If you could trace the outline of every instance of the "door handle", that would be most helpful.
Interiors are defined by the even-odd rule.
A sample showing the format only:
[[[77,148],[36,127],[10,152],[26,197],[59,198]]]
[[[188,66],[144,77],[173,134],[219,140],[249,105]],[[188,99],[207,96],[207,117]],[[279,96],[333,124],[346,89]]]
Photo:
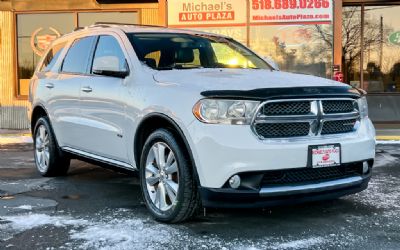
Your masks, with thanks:
[[[82,91],[87,93],[92,92],[92,88],[90,86],[86,86],[81,88]]]
[[[45,87],[50,89],[54,88],[54,84],[52,83],[47,83],[46,82]]]

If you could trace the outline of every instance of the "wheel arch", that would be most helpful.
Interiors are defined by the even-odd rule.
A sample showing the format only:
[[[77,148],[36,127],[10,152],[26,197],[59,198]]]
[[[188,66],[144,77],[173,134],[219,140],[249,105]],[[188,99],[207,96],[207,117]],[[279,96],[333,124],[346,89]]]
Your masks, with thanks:
[[[200,183],[195,161],[192,153],[191,148],[182,130],[178,124],[170,117],[164,114],[160,113],[151,113],[144,117],[138,126],[134,138],[134,147],[133,145],[134,153],[134,159],[137,167],[140,168],[140,159],[143,147],[146,140],[151,133],[158,129],[163,128],[168,130],[173,133],[177,140],[179,144],[183,146],[192,164],[192,170],[196,181],[199,186]]]
[[[36,123],[39,118],[45,116],[49,117],[48,114],[47,110],[45,109],[43,105],[38,104],[33,108],[32,113],[30,118],[31,132],[33,136],[35,125]]]

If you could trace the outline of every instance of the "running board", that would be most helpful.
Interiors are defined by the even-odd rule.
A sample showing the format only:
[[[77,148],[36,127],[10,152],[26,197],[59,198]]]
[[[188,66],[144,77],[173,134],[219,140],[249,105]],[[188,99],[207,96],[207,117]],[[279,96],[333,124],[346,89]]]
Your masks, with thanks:
[[[86,158],[97,161],[103,163],[111,165],[129,170],[138,170],[137,167],[131,165],[127,163],[112,159],[111,159],[101,156],[91,153],[69,147],[62,147],[62,150],[69,153],[85,158]]]

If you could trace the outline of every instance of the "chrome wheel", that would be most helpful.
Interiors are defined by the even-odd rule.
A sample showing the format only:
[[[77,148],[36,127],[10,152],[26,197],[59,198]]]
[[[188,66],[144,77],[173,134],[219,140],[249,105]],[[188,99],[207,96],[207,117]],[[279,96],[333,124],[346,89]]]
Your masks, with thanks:
[[[44,125],[40,125],[37,131],[35,139],[35,148],[36,164],[40,172],[43,173],[47,171],[49,164],[50,157],[49,146],[49,134]]]
[[[174,154],[170,147],[166,144],[161,142],[156,142],[150,149],[147,156],[145,168],[145,178],[147,191],[153,205],[162,211],[167,211],[174,205],[177,199],[179,184],[179,174],[177,162]]]

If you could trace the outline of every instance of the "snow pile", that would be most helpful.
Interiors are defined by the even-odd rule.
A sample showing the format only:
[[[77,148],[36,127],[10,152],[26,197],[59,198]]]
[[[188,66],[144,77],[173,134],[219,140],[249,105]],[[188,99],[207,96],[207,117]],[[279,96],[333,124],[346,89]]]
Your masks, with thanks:
[[[0,219],[1,222],[3,220],[9,223],[0,223],[0,231],[4,230],[8,230],[12,229],[18,232],[24,231],[39,227],[46,225],[52,225],[56,227],[74,226],[78,226],[85,225],[87,221],[80,219],[74,219],[70,217],[64,216],[52,216],[44,214],[25,214],[27,215],[9,216],[5,216]]]
[[[315,246],[324,244],[327,240],[321,237],[313,237],[306,239],[296,240],[280,243],[275,244],[271,246],[271,249],[307,249],[312,247]]]
[[[30,205],[22,205],[14,208],[16,209],[31,210],[32,210],[33,207]]]
[[[78,240],[82,240],[83,242],[80,248],[85,249],[107,249],[111,248],[116,249],[130,249],[153,248],[163,247],[164,244],[169,244],[171,240],[175,238],[178,233],[178,231],[161,224],[155,224],[149,223],[150,221],[135,219],[128,219],[124,220],[118,219],[113,219],[110,221],[106,221],[98,223],[90,223],[81,231],[71,231],[71,239]]]

